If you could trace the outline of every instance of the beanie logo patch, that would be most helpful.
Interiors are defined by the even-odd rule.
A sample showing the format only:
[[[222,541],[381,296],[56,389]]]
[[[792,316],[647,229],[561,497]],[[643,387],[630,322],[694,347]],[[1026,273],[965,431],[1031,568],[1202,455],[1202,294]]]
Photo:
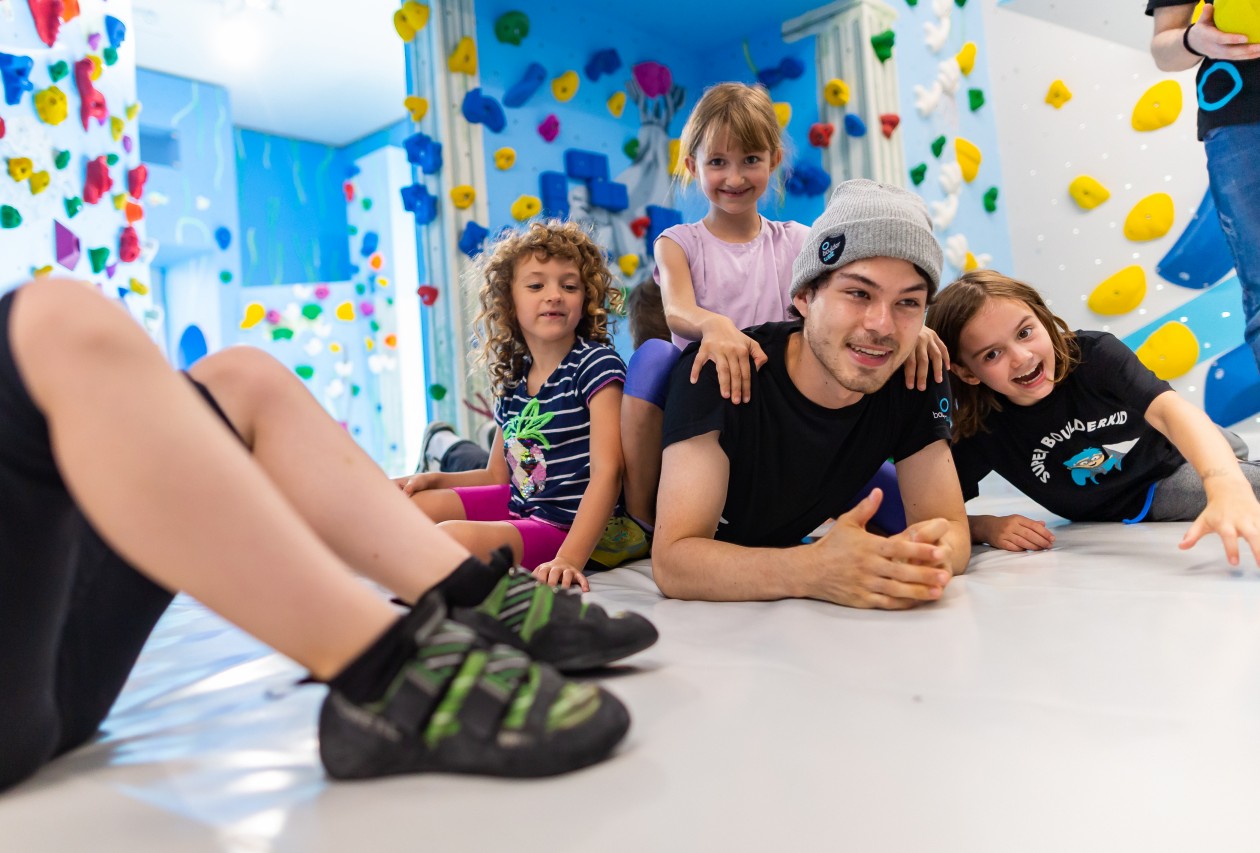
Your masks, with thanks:
[[[823,239],[819,247],[818,256],[821,263],[825,265],[832,265],[837,263],[844,250],[846,242],[845,234],[841,234],[829,236]]]

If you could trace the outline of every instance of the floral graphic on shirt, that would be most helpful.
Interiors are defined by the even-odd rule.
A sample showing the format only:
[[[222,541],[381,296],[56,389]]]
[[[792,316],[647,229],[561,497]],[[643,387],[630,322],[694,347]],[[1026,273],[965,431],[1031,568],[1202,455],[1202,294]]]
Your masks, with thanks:
[[[546,461],[543,450],[552,448],[542,429],[553,417],[553,413],[539,414],[539,404],[537,399],[532,399],[521,412],[506,422],[503,428],[505,454],[511,473],[511,480],[522,497],[527,500],[544,488],[546,477]]]
[[[1097,485],[1097,477],[1121,466],[1122,454],[1112,454],[1110,450],[1091,447],[1084,450],[1065,461],[1062,465],[1070,470],[1073,482],[1080,487],[1088,481]]]

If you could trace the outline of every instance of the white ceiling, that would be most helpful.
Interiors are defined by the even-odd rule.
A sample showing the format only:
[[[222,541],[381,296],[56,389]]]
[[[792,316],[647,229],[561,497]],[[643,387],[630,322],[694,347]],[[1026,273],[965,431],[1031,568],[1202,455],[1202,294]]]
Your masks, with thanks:
[[[1144,14],[1145,4],[1115,0],[999,0],[999,7],[1020,13],[1145,52],[1148,50],[1153,31],[1152,19]]]
[[[399,0],[133,0],[138,65],[147,69],[221,85],[230,92],[234,125],[340,147],[404,117],[405,75],[404,46],[393,28],[392,17]]]

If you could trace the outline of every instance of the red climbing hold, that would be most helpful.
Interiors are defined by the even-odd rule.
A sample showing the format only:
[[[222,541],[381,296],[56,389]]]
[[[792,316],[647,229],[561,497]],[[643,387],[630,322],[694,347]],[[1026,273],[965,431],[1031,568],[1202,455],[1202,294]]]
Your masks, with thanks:
[[[887,138],[891,138],[892,133],[898,126],[900,122],[899,115],[892,113],[880,114],[880,119],[883,135]]]
[[[641,216],[631,221],[630,228],[636,238],[643,238],[651,224],[651,219],[647,216]]]
[[[343,182],[343,192],[347,203],[353,202],[355,197],[355,191],[354,184],[349,181]]]
[[[93,160],[88,162],[83,194],[83,201],[89,204],[95,204],[109,191],[113,184],[106,157],[102,155]]]
[[[823,123],[819,122],[810,126],[808,133],[808,140],[811,146],[820,148],[824,148],[828,146],[835,131],[835,125],[830,123]]]
[[[122,261],[130,263],[139,258],[141,252],[139,238],[135,228],[130,225],[124,228],[120,237],[119,248],[119,256]]]
[[[31,13],[39,37],[47,46],[52,47],[56,41],[62,21],[64,6],[63,0],[28,0]]]
[[[438,297],[438,289],[430,285],[423,285],[418,288],[417,292],[422,302],[426,306],[432,306],[436,301]]]
[[[141,199],[143,195],[145,185],[148,175],[147,166],[142,163],[128,172],[128,193],[132,198]]]
[[[4,121],[2,117],[0,117],[0,139],[4,138],[6,131],[6,126]]]
[[[90,59],[84,58],[75,63],[75,77],[81,99],[81,117],[84,130],[88,129],[90,119],[95,118],[99,124],[104,124],[108,116],[108,111],[105,96],[100,91],[96,89],[91,78],[93,64]]]

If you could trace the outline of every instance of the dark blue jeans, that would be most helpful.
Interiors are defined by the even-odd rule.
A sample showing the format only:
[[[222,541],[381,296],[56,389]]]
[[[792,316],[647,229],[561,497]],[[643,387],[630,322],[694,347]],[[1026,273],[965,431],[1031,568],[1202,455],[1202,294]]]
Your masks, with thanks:
[[[1260,122],[1214,128],[1206,135],[1205,144],[1211,189],[1218,209],[1220,221],[1234,258],[1236,271],[1242,287],[1245,324],[1245,341],[1251,349],[1260,369],[1260,170],[1257,166],[1257,159],[1260,155]]]

